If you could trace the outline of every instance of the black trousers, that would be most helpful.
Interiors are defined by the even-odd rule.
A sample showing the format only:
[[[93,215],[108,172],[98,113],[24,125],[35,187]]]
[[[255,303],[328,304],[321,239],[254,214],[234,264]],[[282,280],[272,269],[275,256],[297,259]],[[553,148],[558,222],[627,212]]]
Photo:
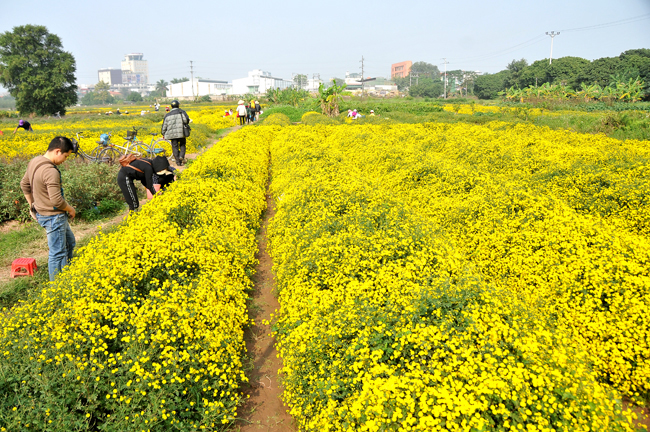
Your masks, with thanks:
[[[240,123],[240,125],[244,125],[245,123],[246,118],[242,116],[239,117]]]
[[[129,211],[133,211],[139,208],[139,200],[137,194],[137,190],[134,184],[133,179],[128,176],[123,170],[119,170],[117,178],[117,182],[122,192],[124,198],[129,207]]]
[[[186,150],[186,138],[181,138],[179,139],[171,139],[172,152],[175,160],[176,160],[177,164],[181,163],[181,159],[185,158]]]

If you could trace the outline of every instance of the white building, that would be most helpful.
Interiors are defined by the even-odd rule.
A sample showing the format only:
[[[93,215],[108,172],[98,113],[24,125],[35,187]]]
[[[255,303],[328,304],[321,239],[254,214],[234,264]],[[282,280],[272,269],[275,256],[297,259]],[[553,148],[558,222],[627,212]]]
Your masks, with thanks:
[[[272,77],[270,72],[262,71],[258,69],[248,72],[247,78],[234,79],[232,82],[232,94],[242,95],[250,93],[253,94],[257,94],[266,93],[268,89],[274,88],[282,90],[292,86],[294,82],[280,78]]]
[[[207,95],[211,96],[216,95],[228,95],[233,94],[232,91],[233,85],[226,81],[202,79],[194,79],[193,82],[189,80],[181,83],[171,84],[167,87],[166,97],[185,99]]]
[[[307,85],[304,89],[310,92],[314,92],[318,91],[320,84],[324,84],[322,80],[318,78],[319,79],[308,79]]]
[[[120,69],[110,68],[106,68],[98,70],[98,82],[103,81],[111,86],[123,83],[122,82],[122,72]]]
[[[122,84],[148,84],[148,64],[147,60],[143,60],[143,53],[132,53],[126,55],[124,60],[121,62],[122,78]]]

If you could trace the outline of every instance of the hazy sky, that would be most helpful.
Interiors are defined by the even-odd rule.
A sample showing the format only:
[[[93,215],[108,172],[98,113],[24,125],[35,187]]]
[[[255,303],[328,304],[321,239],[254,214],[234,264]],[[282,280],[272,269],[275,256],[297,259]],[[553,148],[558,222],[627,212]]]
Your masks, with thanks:
[[[496,72],[505,68],[511,60],[525,58],[530,62],[549,57],[551,39],[544,32],[561,31],[554,40],[553,57],[574,56],[592,59],[616,56],[627,49],[650,48],[650,0],[529,0],[409,1],[288,1],[126,0],[91,1],[85,0],[1,0],[0,33],[25,24],[45,25],[49,31],[61,37],[64,48],[76,57],[78,84],[89,84],[98,82],[97,70],[106,67],[119,68],[124,54],[140,51],[149,63],[150,82],[190,76],[190,60],[194,61],[195,77],[227,80],[243,77],[252,69],[268,70],[276,77],[291,79],[292,73],[320,74],[321,78],[343,77],[346,71],[359,72],[363,55],[366,76],[389,76],[391,64],[405,60],[431,62],[443,70],[443,58],[447,57],[447,68]]]

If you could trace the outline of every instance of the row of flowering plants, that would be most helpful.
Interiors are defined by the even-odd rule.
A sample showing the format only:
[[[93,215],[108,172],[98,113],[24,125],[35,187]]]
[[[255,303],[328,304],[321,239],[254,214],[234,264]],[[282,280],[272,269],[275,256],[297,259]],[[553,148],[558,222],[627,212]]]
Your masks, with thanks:
[[[75,139],[79,131],[84,138],[79,140],[81,148],[88,153],[97,147],[101,134],[112,134],[111,142],[122,146],[125,141],[126,133],[134,127],[138,129],[138,139],[147,144],[151,142],[152,133],[158,134],[155,138],[161,138],[161,131],[162,121],[152,121],[149,117],[133,116],[119,116],[101,117],[87,118],[79,120],[73,118],[41,123],[33,122],[34,133],[26,132],[21,129],[14,135],[11,130],[5,130],[4,135],[0,135],[0,158],[11,159],[18,157],[31,157],[42,154],[51,140],[56,136],[62,135]],[[228,128],[236,125],[236,119],[230,117],[224,118],[220,109],[201,109],[187,113],[193,121],[191,125],[192,129],[191,135],[187,139],[187,153],[193,153],[206,141],[211,131]],[[171,146],[162,142],[168,154],[171,154]]]
[[[242,397],[238,387],[246,379],[243,367],[244,346],[243,331],[250,322],[245,308],[256,259],[256,233],[263,208],[269,161],[268,147],[254,145],[249,130],[230,135],[195,161],[176,183],[126,220],[115,233],[98,235],[38,297],[4,312],[0,335],[0,430],[81,431],[188,431],[221,429],[235,421],[236,408]],[[270,142],[274,130],[257,131],[255,138]]]
[[[591,430],[634,431],[632,412],[622,409],[622,394],[642,404],[648,394],[648,311],[647,240],[642,236],[645,200],[629,188],[648,185],[643,173],[631,174],[646,144],[497,123],[488,125],[294,126],[282,129],[271,143],[274,176],[270,187],[278,208],[269,232],[281,307],[275,326],[284,367],[285,400],[302,430],[354,430],[579,431]],[[597,176],[613,178],[612,186],[636,199],[637,213],[609,204],[600,191],[578,186]]]

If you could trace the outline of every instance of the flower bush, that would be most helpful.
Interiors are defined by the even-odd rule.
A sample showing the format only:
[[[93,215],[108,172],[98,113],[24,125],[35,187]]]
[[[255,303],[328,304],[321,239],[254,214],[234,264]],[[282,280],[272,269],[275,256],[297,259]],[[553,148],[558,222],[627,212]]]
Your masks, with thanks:
[[[37,298],[6,311],[0,333],[0,430],[117,431],[134,430],[169,431],[215,430],[233,422],[241,395],[237,389],[245,378],[242,361],[245,349],[242,332],[249,323],[245,304],[256,260],[256,233],[263,208],[269,161],[268,147],[246,144],[262,139],[269,143],[276,129],[257,128],[230,135],[194,162],[170,188],[127,219],[117,232],[96,237]]]
[[[270,144],[273,161],[272,191],[278,210],[270,228],[271,247],[282,308],[275,324],[284,365],[286,402],[304,430],[633,430],[631,412],[621,409],[621,394],[641,403],[648,400],[650,323],[646,312],[650,303],[647,277],[648,243],[646,235],[647,144],[522,125],[492,123],[484,127],[463,124],[298,126],[283,129]]]

